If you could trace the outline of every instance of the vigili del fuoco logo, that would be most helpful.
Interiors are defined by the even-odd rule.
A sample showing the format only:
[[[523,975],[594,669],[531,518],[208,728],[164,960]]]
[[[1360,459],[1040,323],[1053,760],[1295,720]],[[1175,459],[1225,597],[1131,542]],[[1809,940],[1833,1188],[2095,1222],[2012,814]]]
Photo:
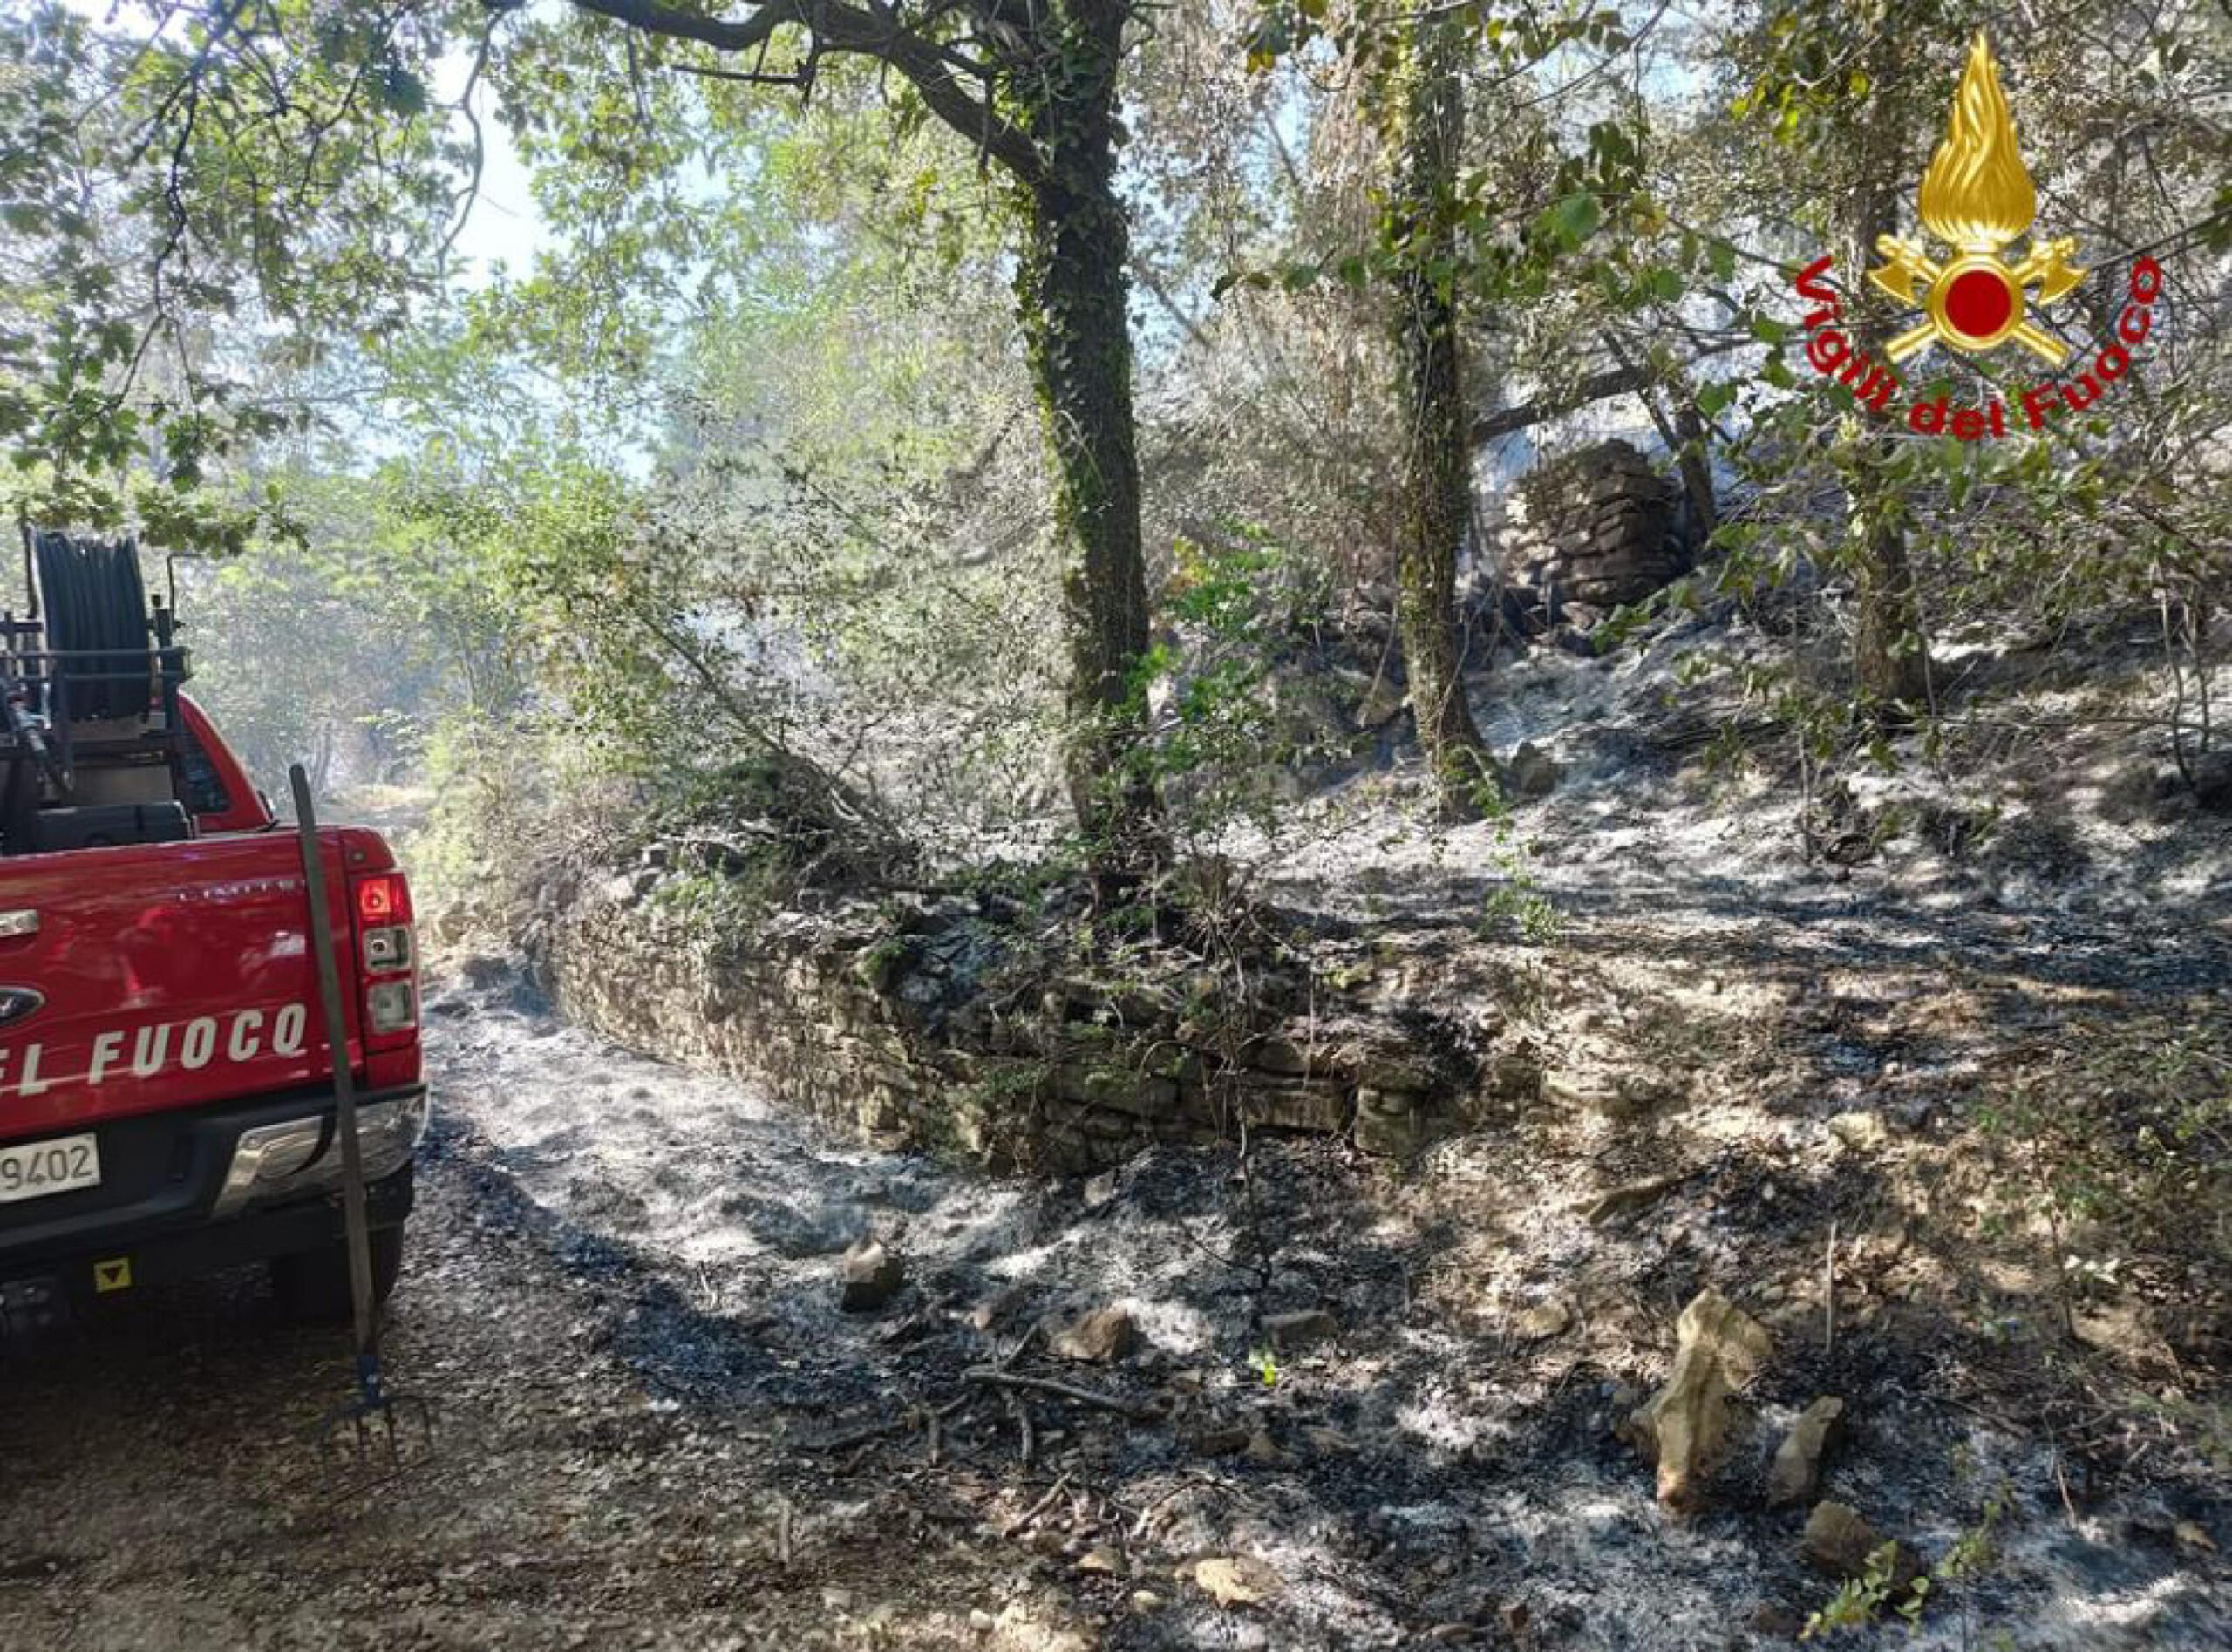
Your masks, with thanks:
[[[1896,367],[1938,347],[1979,358],[2011,343],[2052,369],[2063,369],[2072,352],[2065,342],[2032,320],[2075,289],[2088,273],[2072,263],[2079,250],[2074,237],[2031,238],[2020,261],[2009,262],[2005,251],[2031,229],[2037,214],[2036,191],[2018,150],[2016,127],[1986,38],[1980,31],[1970,48],[1948,127],[1922,178],[1918,204],[1921,223],[1953,254],[1941,262],[1922,241],[1885,234],[1875,243],[1882,264],[1866,272],[1875,288],[1922,316],[1884,344],[1879,363],[1841,330],[1843,298],[1826,280],[1834,259],[1824,255],[1797,274],[1795,290],[1815,307],[1805,317],[1807,362],[1818,371],[1850,390],[1861,405],[1926,435],[1949,432],[1963,441],[2008,434],[2008,407],[1997,398],[1982,406],[1950,407],[1949,397],[1909,400]],[[2132,265],[2115,332],[2087,366],[2024,392],[2019,414],[2028,429],[2040,430],[2058,410],[2084,412],[2131,371],[2131,350],[2147,340],[2164,278],[2154,259],[2142,256]]]

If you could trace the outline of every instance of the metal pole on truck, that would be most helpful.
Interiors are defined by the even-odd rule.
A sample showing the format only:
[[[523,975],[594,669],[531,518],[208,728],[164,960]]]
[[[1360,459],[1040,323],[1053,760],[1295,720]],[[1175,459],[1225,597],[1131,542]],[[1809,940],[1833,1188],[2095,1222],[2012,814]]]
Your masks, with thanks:
[[[310,939],[318,981],[335,1097],[337,1136],[341,1154],[344,1235],[350,1274],[357,1397],[329,1415],[324,1429],[329,1438],[345,1426],[353,1427],[361,1457],[368,1420],[378,1417],[384,1424],[391,1454],[396,1451],[396,1414],[399,1406],[413,1411],[431,1432],[431,1418],[423,1401],[391,1392],[385,1385],[378,1353],[366,1186],[340,975],[336,959],[324,860],[309,779],[302,764],[289,768],[310,912]]]

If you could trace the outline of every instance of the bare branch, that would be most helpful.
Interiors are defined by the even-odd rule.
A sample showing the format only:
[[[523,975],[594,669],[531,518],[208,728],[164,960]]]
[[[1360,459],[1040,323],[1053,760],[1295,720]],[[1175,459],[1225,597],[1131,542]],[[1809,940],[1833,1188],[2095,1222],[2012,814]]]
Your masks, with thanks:
[[[437,258],[446,263],[478,199],[485,166],[486,148],[482,123],[473,105],[478,85],[490,59],[494,31],[504,13],[493,12],[482,35],[457,105],[472,130],[473,149],[469,178],[456,203],[456,216],[439,245]]]
[[[1603,371],[1587,377],[1568,391],[1476,417],[1470,429],[1474,445],[1483,445],[1601,400],[1645,390],[1661,381],[1665,375],[1649,364],[1634,364]],[[1732,339],[1705,346],[1693,359],[1701,359],[1743,347],[1752,340]]]
[[[723,18],[680,10],[658,0],[568,0],[576,9],[647,32],[703,45],[725,54],[760,51],[786,25],[804,30],[808,38],[806,66],[787,77],[767,76],[759,62],[750,71],[710,72],[700,67],[679,69],[716,78],[799,85],[810,81],[812,58],[827,51],[869,57],[892,66],[911,84],[934,114],[1026,183],[1037,185],[1046,176],[1043,159],[1027,134],[996,112],[991,98],[966,84],[990,78],[990,68],[959,54],[902,19],[896,7],[869,1],[865,6],[840,3],[839,0],[767,0],[742,18]]]
[[[665,63],[659,66],[698,78],[722,82],[786,88],[802,88],[808,83],[801,71],[773,72],[729,70],[677,60]]]

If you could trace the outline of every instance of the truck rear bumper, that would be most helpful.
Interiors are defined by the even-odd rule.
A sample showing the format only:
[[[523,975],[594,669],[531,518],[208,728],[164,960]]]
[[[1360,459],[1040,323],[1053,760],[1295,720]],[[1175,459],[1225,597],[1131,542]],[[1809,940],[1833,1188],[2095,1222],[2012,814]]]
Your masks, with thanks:
[[[10,1254],[0,1258],[0,1330],[19,1323],[39,1323],[65,1307],[83,1307],[99,1299],[321,1247],[344,1238],[339,1199],[330,1196],[314,1197],[199,1227],[130,1239],[120,1234],[74,1254],[40,1257]],[[413,1169],[409,1166],[368,1187],[368,1215],[375,1230],[399,1226],[409,1214],[414,1202]]]
[[[0,1207],[0,1322],[42,1317],[38,1303],[52,1308],[323,1247],[343,1237],[340,1200],[330,1189],[270,1197],[229,1216],[214,1216],[244,1136],[289,1120],[330,1112],[330,1091],[168,1115],[151,1115],[101,1128],[103,1168],[116,1167],[104,1187]],[[413,1169],[408,1160],[368,1186],[368,1211],[374,1228],[402,1223],[413,1204]],[[424,1101],[423,1084],[364,1095],[364,1105]]]

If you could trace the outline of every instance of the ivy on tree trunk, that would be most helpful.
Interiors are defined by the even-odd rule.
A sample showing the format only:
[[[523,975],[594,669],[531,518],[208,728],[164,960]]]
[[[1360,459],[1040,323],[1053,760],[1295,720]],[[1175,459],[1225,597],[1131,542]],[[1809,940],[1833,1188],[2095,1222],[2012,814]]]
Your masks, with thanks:
[[[1472,517],[1471,417],[1466,398],[1455,281],[1460,255],[1451,216],[1464,137],[1463,27],[1454,17],[1427,17],[1410,24],[1389,41],[1377,93],[1388,193],[1385,235],[1397,266],[1395,316],[1403,433],[1399,478],[1397,616],[1418,734],[1446,808],[1463,812],[1472,807],[1494,765],[1466,697],[1455,609],[1456,560]]]
[[[1158,833],[1154,791],[1136,761],[1145,731],[1145,686],[1139,675],[1149,642],[1128,314],[1128,220],[1114,187],[1118,144],[1117,82],[1127,7],[1114,3],[1048,6],[1049,49],[1044,71],[1023,82],[1022,119],[1044,158],[1044,173],[1024,188],[1025,251],[1017,270],[1017,296],[1055,483],[1055,526],[1065,552],[1063,603],[1070,657],[1068,780],[1078,817],[1104,865],[1133,868],[1154,858]]]
[[[1882,422],[1856,411],[1846,422],[1851,458],[1847,467],[1848,521],[1856,558],[1854,665],[1861,708],[1870,720],[1884,726],[1909,722],[1929,704],[1928,656],[1898,481],[1886,473],[1899,456],[1899,440]],[[1886,347],[1895,329],[1884,319],[1880,301],[1859,274],[1875,262],[1877,236],[1897,231],[1897,181],[1912,174],[1894,110],[1878,106],[1863,118],[1864,185],[1852,193],[1839,255],[1840,266],[1853,272],[1848,297],[1857,309],[1850,323],[1854,343],[1875,361],[1887,360]],[[1879,85],[1891,85],[1897,64],[1878,59]]]

